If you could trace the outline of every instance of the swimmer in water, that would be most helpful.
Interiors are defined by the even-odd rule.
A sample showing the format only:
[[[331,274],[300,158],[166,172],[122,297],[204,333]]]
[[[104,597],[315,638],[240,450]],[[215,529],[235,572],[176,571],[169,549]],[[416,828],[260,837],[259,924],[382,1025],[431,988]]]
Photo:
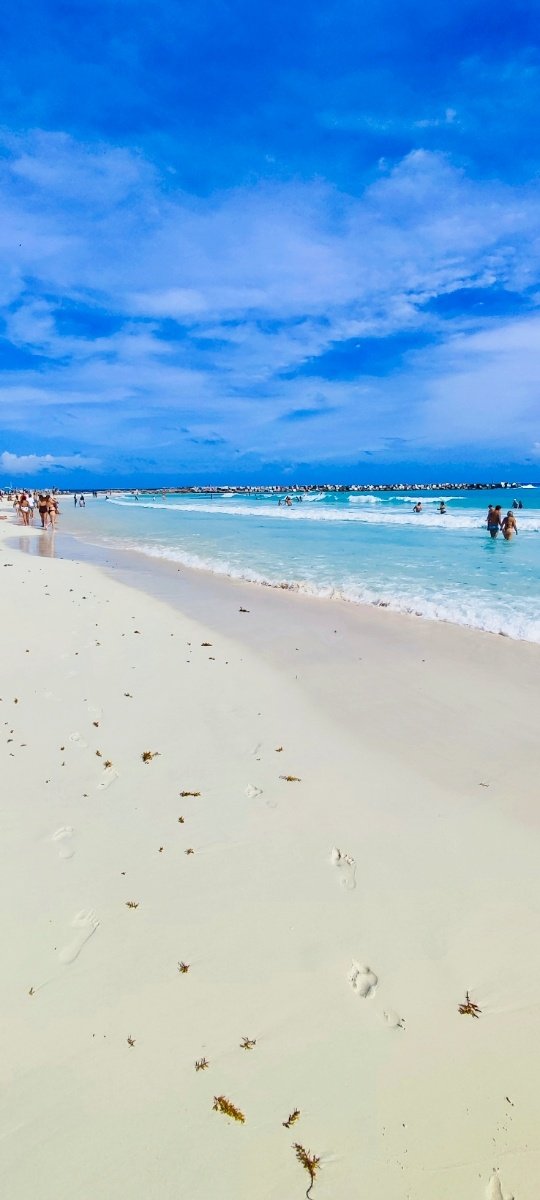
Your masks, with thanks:
[[[417,513],[421,513],[422,511],[422,506],[421,502],[419,502],[413,507],[413,512]]]
[[[439,507],[439,513],[442,515],[446,514],[447,510],[446,506],[443,500],[440,504]]]
[[[509,510],[506,516],[501,523],[501,527],[505,540],[509,540],[518,533],[517,524],[516,519],[512,510]]]

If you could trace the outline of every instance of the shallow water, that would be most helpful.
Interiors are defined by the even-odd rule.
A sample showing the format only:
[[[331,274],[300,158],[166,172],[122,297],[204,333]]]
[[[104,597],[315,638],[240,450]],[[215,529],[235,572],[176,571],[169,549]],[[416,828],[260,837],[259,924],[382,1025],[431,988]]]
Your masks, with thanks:
[[[512,491],[393,493],[377,495],[341,494],[313,494],[290,508],[279,506],[277,496],[151,496],[88,500],[86,510],[74,509],[67,496],[63,502],[62,527],[105,546],[134,549],[147,555],[266,585],[291,588],[309,594],[383,606],[432,619],[449,621],[540,643],[540,493],[535,488]],[[506,513],[515,494],[525,507],[516,514],[520,535],[509,542],[488,537],[485,527],[486,505],[500,503]],[[442,498],[449,509],[445,516],[437,511]],[[418,515],[411,510],[420,498],[424,510]]]

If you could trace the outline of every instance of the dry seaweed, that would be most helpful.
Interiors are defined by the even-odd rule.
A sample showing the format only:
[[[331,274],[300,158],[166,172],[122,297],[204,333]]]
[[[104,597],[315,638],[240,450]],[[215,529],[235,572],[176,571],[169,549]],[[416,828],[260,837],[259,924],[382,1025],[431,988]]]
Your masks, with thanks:
[[[112,761],[108,759],[104,761],[104,769],[108,769],[112,768],[113,764]]]
[[[292,1127],[292,1125],[296,1123],[300,1116],[300,1110],[296,1108],[289,1114],[289,1116],[286,1121],[282,1122],[283,1127],[288,1129]]]
[[[310,1151],[306,1151],[304,1147],[296,1142],[293,1146],[298,1161],[308,1173],[311,1181],[306,1193],[307,1200],[310,1200],[310,1194],[315,1182],[316,1174],[320,1167],[320,1158],[314,1155]]]
[[[185,850],[185,854],[188,855],[194,855],[195,851],[194,849],[190,847]]]
[[[205,1070],[209,1067],[209,1063],[207,1059],[203,1058],[195,1061],[195,1069],[197,1072]]]
[[[243,1123],[245,1122],[245,1116],[233,1103],[223,1096],[214,1097],[213,1110],[224,1114],[231,1117],[236,1121]]]
[[[192,797],[200,797],[201,794],[200,791],[192,791],[184,790],[179,793],[181,798]]]
[[[141,759],[144,763],[148,763],[152,761],[155,757],[159,756],[159,752],[151,751],[148,750],[141,753]]]
[[[255,1047],[256,1043],[256,1039],[252,1039],[244,1036],[240,1044],[240,1047],[247,1050],[250,1050]]]
[[[459,1005],[458,1010],[461,1015],[470,1015],[474,1018],[478,1019],[482,1011],[470,998],[468,990],[466,994],[465,1002]]]
[[[188,973],[191,965],[182,961],[177,964],[179,973],[183,974]]]
[[[280,779],[289,782],[299,782],[301,781],[300,777],[295,776],[290,774],[282,775],[281,774]]]
[[[135,1039],[131,1037],[131,1035],[130,1034],[127,1038],[127,1044],[131,1047],[135,1046]]]
[[[139,906],[139,902],[136,902],[132,900],[131,900],[127,902],[126,901],[126,906],[131,909],[137,909]]]

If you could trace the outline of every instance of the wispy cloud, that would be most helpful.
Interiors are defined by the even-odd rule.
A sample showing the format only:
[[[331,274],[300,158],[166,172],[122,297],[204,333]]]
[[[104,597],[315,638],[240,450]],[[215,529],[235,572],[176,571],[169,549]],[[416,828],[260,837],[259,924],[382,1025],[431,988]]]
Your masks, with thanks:
[[[302,461],[354,463],[361,451],[400,456],[401,448],[388,444],[388,431],[416,445],[418,456],[456,445],[456,425],[480,446],[500,444],[498,426],[486,419],[483,397],[490,380],[513,380],[512,444],[524,454],[531,443],[530,411],[538,387],[532,357],[519,339],[520,327],[530,349],[534,319],[520,325],[510,310],[502,321],[479,308],[478,297],[504,291],[535,309],[540,283],[540,202],[535,187],[474,179],[445,155],[421,150],[408,153],[352,192],[322,180],[249,183],[202,198],[187,192],[139,151],[39,131],[22,137],[5,136],[1,167],[0,224],[4,231],[0,254],[6,268],[3,296],[4,340],[26,356],[25,365],[4,371],[0,394],[4,430],[17,439],[17,450],[56,450],[59,465],[83,465],[71,451],[75,418],[77,441],[104,472],[135,460],[150,446],[159,470],[170,471],[179,462],[194,469],[204,447],[206,467],[222,470],[235,450],[251,464],[276,461],[300,457],[295,426],[302,423]],[[458,312],[434,301],[459,294]],[[32,412],[32,434],[28,435],[28,404]]]
[[[39,455],[35,454],[19,455],[4,450],[0,455],[0,468],[7,475],[16,480],[21,476],[43,477],[61,471],[76,472],[99,468],[100,464],[98,460],[80,455],[74,455],[65,457],[50,455]]]

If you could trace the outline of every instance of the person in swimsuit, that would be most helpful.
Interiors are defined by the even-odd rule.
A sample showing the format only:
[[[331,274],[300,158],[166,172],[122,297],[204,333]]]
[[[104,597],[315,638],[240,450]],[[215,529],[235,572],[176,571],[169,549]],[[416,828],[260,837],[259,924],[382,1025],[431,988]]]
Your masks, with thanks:
[[[442,515],[446,514],[447,510],[446,506],[443,500],[440,504],[439,507],[439,513]]]
[[[494,506],[490,505],[488,509],[487,520],[487,528],[492,538],[496,538],[499,530],[501,527],[501,505]]]
[[[57,515],[57,505],[53,497],[49,493],[45,498],[48,521],[51,528],[54,529]]]
[[[419,502],[414,506],[413,511],[415,513],[421,513],[422,511],[422,506],[421,502]]]
[[[510,540],[518,532],[516,519],[512,510],[509,510],[506,516],[501,523],[501,527],[505,540]]]
[[[19,507],[19,511],[22,521],[25,526],[29,525],[30,513],[30,508],[28,498],[24,492],[20,498]]]
[[[43,494],[39,494],[38,499],[38,510],[40,515],[41,523],[42,528],[45,528],[47,523],[47,504],[45,498]]]

